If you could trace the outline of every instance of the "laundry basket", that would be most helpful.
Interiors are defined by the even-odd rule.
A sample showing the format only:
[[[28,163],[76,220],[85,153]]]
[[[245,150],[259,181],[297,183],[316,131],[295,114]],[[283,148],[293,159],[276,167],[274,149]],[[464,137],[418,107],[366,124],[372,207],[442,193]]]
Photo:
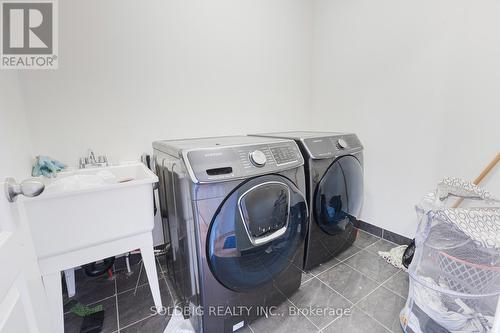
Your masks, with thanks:
[[[400,316],[402,326],[405,332],[419,333],[440,332],[491,332],[500,291],[500,208],[494,206],[495,201],[477,198],[476,206],[467,199],[465,203],[467,208],[450,208],[446,200],[439,200],[439,190],[425,199],[425,203],[418,206],[417,210],[421,218],[415,241],[416,247],[414,258],[409,268],[410,285],[408,298]]]

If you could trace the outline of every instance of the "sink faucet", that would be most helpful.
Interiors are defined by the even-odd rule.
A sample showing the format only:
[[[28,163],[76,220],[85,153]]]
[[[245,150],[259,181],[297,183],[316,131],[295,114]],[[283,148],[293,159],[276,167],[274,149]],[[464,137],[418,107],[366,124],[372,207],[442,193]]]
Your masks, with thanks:
[[[85,168],[98,167],[104,167],[108,166],[108,160],[106,155],[100,155],[96,158],[94,151],[90,149],[89,148],[87,157],[84,157],[80,158],[79,164],[79,168],[81,169]]]
[[[89,163],[94,164],[96,163],[95,155],[92,149],[89,149],[88,160],[89,158]]]

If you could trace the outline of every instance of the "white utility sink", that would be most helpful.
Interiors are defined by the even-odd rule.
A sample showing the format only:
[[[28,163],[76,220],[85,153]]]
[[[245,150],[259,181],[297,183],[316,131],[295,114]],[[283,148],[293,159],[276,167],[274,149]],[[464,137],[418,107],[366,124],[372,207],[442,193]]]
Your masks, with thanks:
[[[154,225],[153,186],[158,180],[157,176],[141,163],[135,163],[101,168],[84,169],[59,173],[55,179],[42,179],[47,188],[40,196],[32,198],[23,198],[22,203],[25,208],[26,216],[31,232],[54,324],[57,333],[64,333],[61,271],[70,271],[75,267],[105,258],[140,249],[156,309],[161,310],[162,306],[153,248],[152,230]]]
[[[141,163],[113,166],[102,168],[84,169],[59,173],[56,178],[48,179],[43,179],[46,189],[40,196],[26,199],[25,203],[27,215],[30,225],[37,254],[39,258],[43,258],[79,249],[91,245],[121,238],[142,232],[151,231],[154,225],[153,214],[153,191],[152,184],[158,181],[157,176]],[[115,175],[116,183],[96,184],[90,184],[85,187],[72,186],[68,189],[64,189],[59,186],[61,179],[77,175],[85,176],[94,175],[104,172]]]

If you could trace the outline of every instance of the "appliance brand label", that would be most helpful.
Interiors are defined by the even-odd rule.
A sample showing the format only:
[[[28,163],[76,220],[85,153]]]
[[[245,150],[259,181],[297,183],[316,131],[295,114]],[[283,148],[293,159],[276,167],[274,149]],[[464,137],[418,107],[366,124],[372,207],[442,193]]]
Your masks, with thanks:
[[[223,155],[223,153],[221,152],[215,152],[211,153],[207,153],[203,155],[206,157],[218,157]]]

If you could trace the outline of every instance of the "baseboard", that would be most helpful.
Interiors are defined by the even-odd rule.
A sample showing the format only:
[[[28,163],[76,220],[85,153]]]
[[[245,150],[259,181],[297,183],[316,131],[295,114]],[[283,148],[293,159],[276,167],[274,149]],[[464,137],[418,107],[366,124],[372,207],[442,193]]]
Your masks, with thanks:
[[[412,240],[406,237],[390,231],[360,220],[356,220],[356,227],[360,229],[376,236],[397,244],[402,245],[408,245]]]

